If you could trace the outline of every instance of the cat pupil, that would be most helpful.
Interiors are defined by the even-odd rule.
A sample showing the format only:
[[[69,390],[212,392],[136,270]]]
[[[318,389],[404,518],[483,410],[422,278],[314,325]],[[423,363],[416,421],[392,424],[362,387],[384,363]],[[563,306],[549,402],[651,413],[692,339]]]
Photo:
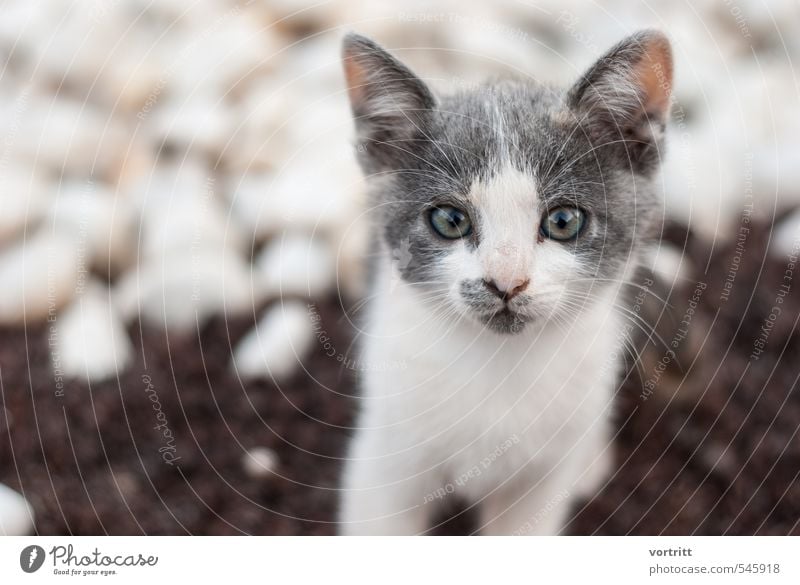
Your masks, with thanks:
[[[471,226],[469,218],[465,213],[459,210],[448,206],[433,209],[429,217],[432,226],[437,233],[447,239],[457,239],[467,236],[471,230]]]
[[[566,241],[576,236],[584,224],[584,220],[585,216],[581,210],[577,208],[560,208],[552,211],[542,222],[540,230],[549,238],[561,241]]]

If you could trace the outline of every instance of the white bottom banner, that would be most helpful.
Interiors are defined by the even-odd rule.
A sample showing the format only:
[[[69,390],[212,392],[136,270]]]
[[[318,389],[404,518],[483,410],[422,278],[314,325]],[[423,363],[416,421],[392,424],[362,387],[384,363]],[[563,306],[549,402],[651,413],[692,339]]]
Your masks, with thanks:
[[[551,583],[584,578],[617,584],[668,583],[720,583],[728,584],[771,583],[800,583],[797,556],[799,540],[789,537],[652,537],[552,537],[548,538],[430,537],[403,538],[243,537],[0,537],[0,583],[57,582],[162,583],[196,577],[203,583],[233,579],[256,578],[265,583],[298,583],[397,584],[442,582],[462,584]]]

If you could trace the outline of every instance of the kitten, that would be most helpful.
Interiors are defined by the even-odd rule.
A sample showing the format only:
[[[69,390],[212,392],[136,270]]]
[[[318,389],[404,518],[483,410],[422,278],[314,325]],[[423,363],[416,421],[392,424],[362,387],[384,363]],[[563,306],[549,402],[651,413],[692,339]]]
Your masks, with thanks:
[[[620,296],[658,219],[660,205],[654,185],[663,151],[672,77],[671,48],[660,32],[643,31],[621,42],[601,58],[567,91],[524,81],[501,81],[445,97],[436,97],[422,79],[372,41],[352,33],[344,39],[343,61],[357,134],[359,160],[370,188],[377,256],[361,351],[365,367],[361,408],[344,471],[340,510],[342,534],[419,534],[428,530],[439,504],[456,497],[478,508],[480,531],[485,534],[557,534],[565,526],[574,499],[594,494],[611,470],[610,423],[626,316]]]

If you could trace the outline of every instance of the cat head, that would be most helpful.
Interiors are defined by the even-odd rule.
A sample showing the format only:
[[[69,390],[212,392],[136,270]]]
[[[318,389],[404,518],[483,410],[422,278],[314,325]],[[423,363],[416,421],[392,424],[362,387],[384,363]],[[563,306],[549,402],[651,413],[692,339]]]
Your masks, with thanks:
[[[525,81],[501,81],[442,97],[435,96],[426,83],[373,41],[353,33],[344,38],[343,61],[356,130],[360,163],[369,183],[380,235],[390,250],[402,250],[403,262],[394,262],[394,270],[409,284],[425,292],[420,298],[443,304],[499,333],[517,333],[528,323],[578,314],[600,294],[624,278],[660,208],[653,184],[663,154],[665,127],[669,111],[672,68],[670,44],[662,33],[647,30],[631,36],[611,49],[568,89],[556,89]]]

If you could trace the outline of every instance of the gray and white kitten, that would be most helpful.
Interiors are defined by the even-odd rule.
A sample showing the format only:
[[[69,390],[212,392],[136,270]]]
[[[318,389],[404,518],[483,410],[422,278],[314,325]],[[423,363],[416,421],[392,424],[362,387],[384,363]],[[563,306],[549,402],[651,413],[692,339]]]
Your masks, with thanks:
[[[352,33],[344,39],[343,60],[356,127],[360,162],[370,188],[377,256],[363,342],[364,369],[361,408],[344,471],[340,508],[340,530],[346,534],[419,534],[429,529],[434,511],[444,499],[457,497],[478,508],[483,534],[556,534],[564,527],[573,498],[592,495],[611,470],[610,421],[626,315],[619,300],[652,231],[660,207],[654,184],[662,157],[672,78],[670,42],[658,31],[643,31],[614,46],[567,91],[518,80],[502,81],[437,98],[422,79],[372,41]]]

